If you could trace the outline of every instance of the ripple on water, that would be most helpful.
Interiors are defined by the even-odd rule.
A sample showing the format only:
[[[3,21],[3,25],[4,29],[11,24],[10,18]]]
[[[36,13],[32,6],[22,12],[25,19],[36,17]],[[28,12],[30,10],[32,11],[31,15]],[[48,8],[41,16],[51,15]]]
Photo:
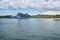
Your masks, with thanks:
[[[55,37],[57,36],[54,37],[50,36],[38,35],[40,36],[30,35],[32,36],[28,36],[24,38],[11,38],[0,36],[0,40],[60,40],[60,37]]]
[[[30,20],[26,19],[0,19],[0,40],[60,40],[60,30],[59,32],[60,28],[60,21],[58,21],[58,22],[53,20],[52,18],[52,20],[48,19],[50,20],[44,19],[28,19]],[[1,34],[1,32],[2,32],[2,33]]]

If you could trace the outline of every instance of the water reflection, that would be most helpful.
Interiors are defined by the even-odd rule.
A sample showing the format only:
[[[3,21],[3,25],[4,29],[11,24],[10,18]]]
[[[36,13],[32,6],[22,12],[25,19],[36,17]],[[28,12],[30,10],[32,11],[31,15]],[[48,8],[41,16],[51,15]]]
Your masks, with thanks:
[[[58,22],[54,20],[56,19],[47,19],[39,18],[37,19],[33,18],[35,19],[32,18],[30,19],[0,19],[0,40],[60,40],[60,21]]]
[[[56,21],[60,21],[60,18],[55,18],[54,20]]]

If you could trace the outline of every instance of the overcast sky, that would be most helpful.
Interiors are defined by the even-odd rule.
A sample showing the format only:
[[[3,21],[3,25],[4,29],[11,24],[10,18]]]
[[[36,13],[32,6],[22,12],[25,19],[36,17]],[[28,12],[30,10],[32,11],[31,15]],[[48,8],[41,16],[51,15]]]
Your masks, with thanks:
[[[2,14],[1,10],[3,9],[3,10],[7,9],[6,10],[19,9],[31,9],[35,11],[37,10],[38,11],[43,12],[47,13],[45,12],[51,12],[49,13],[58,11],[59,13],[60,9],[60,0],[0,0],[0,11]],[[31,12],[32,12],[32,11],[31,10]]]

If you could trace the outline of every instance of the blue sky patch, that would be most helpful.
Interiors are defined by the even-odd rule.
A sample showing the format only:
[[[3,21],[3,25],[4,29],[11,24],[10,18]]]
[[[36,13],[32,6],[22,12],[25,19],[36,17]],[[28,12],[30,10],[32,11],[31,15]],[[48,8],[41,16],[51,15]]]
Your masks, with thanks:
[[[44,1],[48,1],[50,0],[46,0]]]

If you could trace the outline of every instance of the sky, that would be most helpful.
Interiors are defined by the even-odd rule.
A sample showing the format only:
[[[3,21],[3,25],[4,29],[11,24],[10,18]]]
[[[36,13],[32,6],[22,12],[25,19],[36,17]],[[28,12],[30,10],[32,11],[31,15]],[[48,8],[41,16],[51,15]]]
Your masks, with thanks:
[[[24,13],[27,12],[32,15],[35,14],[46,14],[50,15],[55,14],[60,14],[60,0],[0,0],[0,15],[7,15],[8,13],[8,15],[12,14],[16,14],[16,13],[20,12]]]

